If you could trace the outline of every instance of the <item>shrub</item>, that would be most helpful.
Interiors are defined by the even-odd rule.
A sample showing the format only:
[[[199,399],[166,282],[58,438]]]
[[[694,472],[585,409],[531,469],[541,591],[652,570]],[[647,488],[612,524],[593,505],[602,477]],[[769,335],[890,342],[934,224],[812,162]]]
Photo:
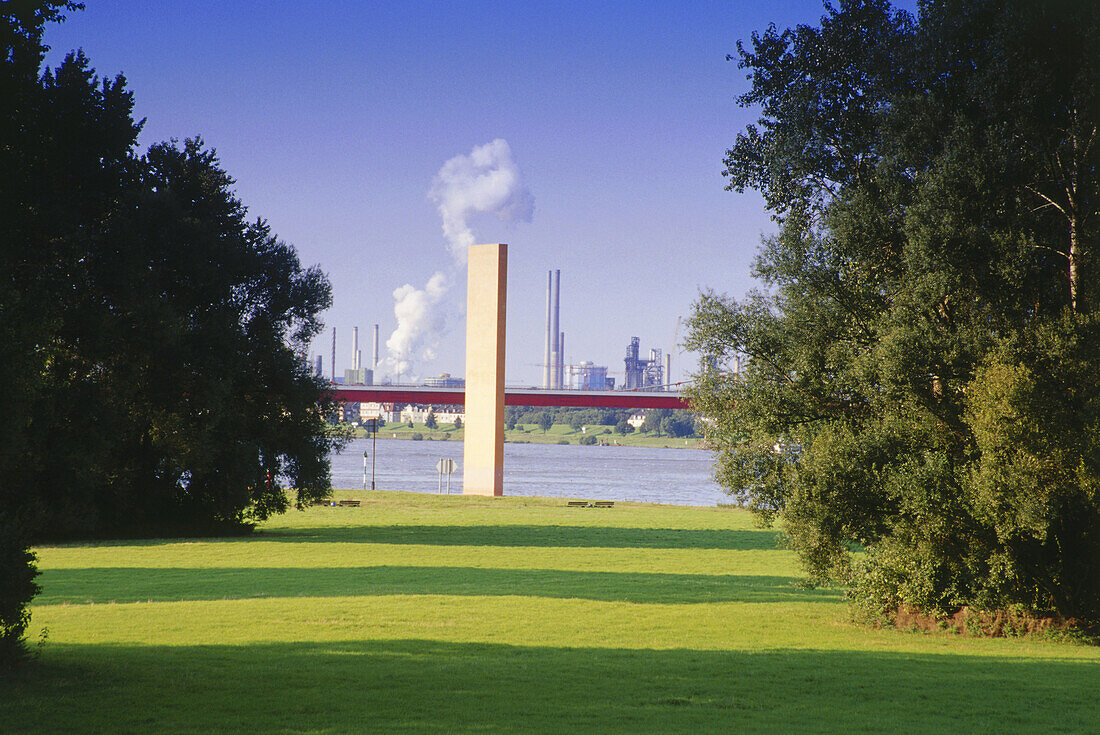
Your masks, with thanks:
[[[35,556],[27,547],[22,534],[7,521],[0,519],[0,670],[25,658],[24,637],[30,616],[27,606],[40,588],[33,582],[38,573],[35,565]]]
[[[420,441],[424,440],[424,435],[419,432],[414,432],[411,436],[411,440],[416,441]]]

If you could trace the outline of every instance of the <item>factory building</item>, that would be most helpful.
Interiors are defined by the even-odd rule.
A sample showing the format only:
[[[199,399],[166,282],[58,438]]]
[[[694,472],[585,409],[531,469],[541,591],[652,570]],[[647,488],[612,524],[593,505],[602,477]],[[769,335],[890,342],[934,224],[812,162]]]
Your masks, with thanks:
[[[665,390],[664,367],[662,363],[662,354],[660,349],[650,349],[648,360],[640,357],[640,341],[638,337],[632,337],[625,358],[625,373],[624,388],[628,390]]]
[[[567,366],[567,388],[575,390],[605,390],[612,389],[614,385],[614,379],[607,376],[608,367],[595,365],[592,361],[582,361],[581,363]]]
[[[465,379],[452,377],[449,373],[444,373],[437,377],[424,378],[423,385],[428,387],[441,389],[446,388],[465,388]]]

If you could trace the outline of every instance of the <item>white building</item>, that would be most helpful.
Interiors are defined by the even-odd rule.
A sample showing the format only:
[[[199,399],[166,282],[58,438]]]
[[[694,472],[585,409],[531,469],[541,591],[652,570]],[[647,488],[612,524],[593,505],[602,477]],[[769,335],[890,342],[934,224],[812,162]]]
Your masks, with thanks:
[[[465,423],[464,411],[459,406],[436,406],[409,404],[400,413],[399,422],[425,423],[429,412],[434,410],[437,423],[442,424],[454,424],[457,418]]]
[[[359,404],[360,406],[360,420],[363,421],[371,419],[380,419],[387,422],[399,422],[401,419],[401,414],[396,408],[396,404],[392,403],[368,402],[363,402]]]

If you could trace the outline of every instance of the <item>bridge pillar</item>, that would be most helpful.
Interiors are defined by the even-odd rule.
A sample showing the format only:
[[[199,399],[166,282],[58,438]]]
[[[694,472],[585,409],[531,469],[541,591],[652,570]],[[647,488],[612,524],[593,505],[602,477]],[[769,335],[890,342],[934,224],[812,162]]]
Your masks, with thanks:
[[[466,351],[466,365],[463,480],[463,495],[503,496],[503,458],[505,407],[504,379],[507,276],[507,244],[485,244],[470,247],[468,253],[468,289]]]

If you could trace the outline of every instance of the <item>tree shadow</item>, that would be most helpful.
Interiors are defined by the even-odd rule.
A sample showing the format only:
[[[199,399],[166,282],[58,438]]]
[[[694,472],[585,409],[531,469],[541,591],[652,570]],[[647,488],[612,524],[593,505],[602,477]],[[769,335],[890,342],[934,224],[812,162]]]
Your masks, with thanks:
[[[337,527],[264,529],[250,538],[263,541],[367,543],[455,546],[654,548],[679,549],[773,550],[778,548],[779,531],[740,529],[736,530],[537,525],[357,525]]]
[[[153,568],[131,567],[46,569],[38,579],[42,589],[34,605],[237,599],[271,597],[333,597],[407,595],[518,596],[644,603],[677,604],[728,602],[772,603],[777,602],[841,602],[843,594],[837,590],[807,590],[795,586],[796,578],[775,576],[609,572],[431,566],[371,566],[363,567],[283,568]]]
[[[803,650],[733,651],[540,647],[421,640],[353,641],[195,646],[52,644],[38,664],[0,688],[0,719],[9,731],[29,734],[66,732],[252,733],[517,733],[760,732],[849,733],[856,732],[1091,733],[1100,721],[1100,701],[1095,696],[1100,670],[1095,661],[994,657],[978,655]]]

